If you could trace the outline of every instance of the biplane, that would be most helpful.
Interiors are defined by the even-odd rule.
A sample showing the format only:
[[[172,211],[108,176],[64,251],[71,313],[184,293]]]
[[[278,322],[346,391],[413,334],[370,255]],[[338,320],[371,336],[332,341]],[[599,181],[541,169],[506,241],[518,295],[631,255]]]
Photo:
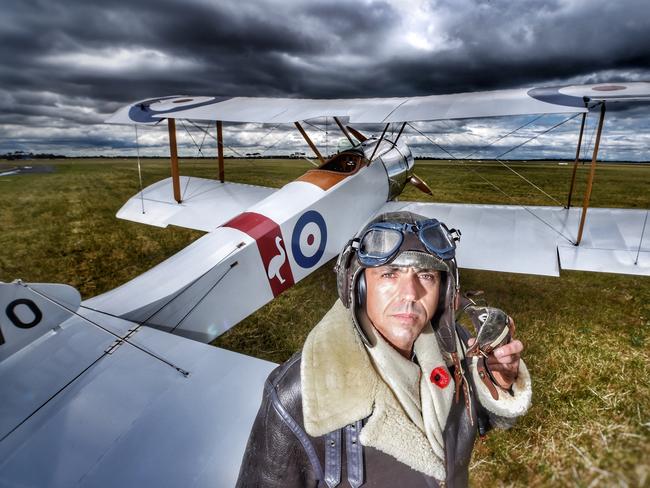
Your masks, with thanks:
[[[75,288],[62,284],[0,283],[0,486],[43,487],[102,486],[233,486],[265,379],[275,364],[206,345],[207,343],[335,257],[350,237],[376,213],[404,208],[435,218],[463,231],[458,253],[460,267],[557,276],[564,269],[650,275],[650,249],[646,210],[588,208],[606,107],[611,103],[650,101],[650,82],[532,88],[406,98],[337,100],[169,96],[138,101],[115,112],[108,124],[149,125],[168,124],[172,176],[143,189],[125,203],[117,217],[160,227],[172,225],[202,230],[205,234],[174,256],[118,288],[83,302]],[[540,207],[402,202],[396,200],[407,184],[428,192],[427,186],[414,172],[415,161],[403,129],[411,122],[536,114],[564,114],[582,116],[574,176],[588,112],[600,111],[588,183],[582,206]],[[319,161],[318,166],[279,189],[227,182],[225,177],[222,123],[294,124]],[[215,122],[220,177],[213,180],[180,175],[176,143],[176,120]],[[301,124],[319,117],[332,117],[349,146],[325,159]],[[356,127],[373,123],[383,129],[380,137],[367,137]]]

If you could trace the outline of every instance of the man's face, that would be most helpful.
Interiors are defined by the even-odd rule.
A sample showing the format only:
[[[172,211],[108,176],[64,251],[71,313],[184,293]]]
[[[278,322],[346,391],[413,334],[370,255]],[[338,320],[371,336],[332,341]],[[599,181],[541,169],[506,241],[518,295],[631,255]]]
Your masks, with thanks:
[[[413,344],[426,324],[433,316],[437,308],[440,284],[440,272],[435,270],[406,267],[397,267],[389,265],[375,268],[366,268],[365,273],[367,287],[366,298],[366,312],[375,327],[388,342],[406,357],[410,357]]]

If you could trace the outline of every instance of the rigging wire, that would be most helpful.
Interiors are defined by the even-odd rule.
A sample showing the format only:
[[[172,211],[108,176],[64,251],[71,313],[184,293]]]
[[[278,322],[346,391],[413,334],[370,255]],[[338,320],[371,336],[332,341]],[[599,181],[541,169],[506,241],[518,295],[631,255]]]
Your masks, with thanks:
[[[238,156],[242,159],[250,159],[250,157],[246,156],[235,149],[233,147],[226,144],[222,142],[223,147],[228,149]],[[189,123],[199,130],[204,132],[207,135],[216,141],[218,145],[219,142],[215,136],[196,124],[190,120],[188,120]]]
[[[190,131],[188,129],[183,120],[184,119],[177,119],[180,120],[181,124],[194,144],[198,149],[198,155],[199,153],[202,157],[203,155],[203,154],[200,147],[199,146],[196,142]]]
[[[642,230],[639,244],[634,264],[637,266],[644,235],[648,218],[648,212],[646,209],[646,212],[643,226]]]
[[[139,148],[138,125],[134,124],[136,144],[137,158],[137,162],[139,181],[142,212],[145,215],[144,197],[143,192],[143,184],[141,168],[140,153]]]
[[[260,144],[261,145],[264,140],[277,128],[281,125],[282,125],[282,123],[278,123],[272,127],[258,140],[258,144]],[[276,143],[270,146],[261,153],[262,154],[268,150],[276,145],[277,145],[277,141]]]
[[[428,140],[432,144],[450,156],[454,160],[458,162],[462,167],[475,174],[485,182],[491,186],[511,200],[516,203],[516,205],[524,209],[563,238],[573,245],[573,241],[567,237],[561,232],[554,228],[551,224],[547,222],[525,206],[519,203],[517,203],[514,197],[510,195],[504,190],[497,185],[486,178],[473,168],[466,166],[466,163],[459,159],[445,148],[441,146],[424,133],[415,127],[410,123],[406,124]]]
[[[302,123],[322,132],[324,132],[326,131],[322,128],[305,120],[303,120]]]
[[[233,249],[222,258],[218,262],[185,286],[170,299],[165,302],[155,311],[143,320],[136,323],[138,324],[134,331],[145,325],[154,317],[190,288],[227,259],[235,252],[246,245],[243,241],[236,245]],[[239,264],[238,261],[234,261],[224,273],[212,284],[208,290],[199,300],[181,319],[169,332],[173,333],[187,317],[223,279],[233,268]],[[83,308],[107,315],[116,318],[121,319],[123,318],[104,311],[81,305],[81,308]]]
[[[219,142],[215,136],[193,122],[194,121],[189,120],[187,121],[193,126],[199,130],[204,132],[205,134],[213,139],[219,144]],[[243,159],[249,159],[248,157],[242,154],[236,150],[232,147],[222,142],[223,147],[228,149],[238,156]]]
[[[130,341],[129,337],[137,331],[141,324],[137,327],[128,331],[128,334],[121,336],[87,317],[83,316],[83,315],[41,292],[33,288],[28,284],[20,282],[22,285],[34,293],[40,296],[46,300],[91,324],[118,339],[118,343],[126,343],[141,351],[159,361],[171,367],[186,377],[188,377],[190,373],[160,356]],[[104,353],[107,354],[110,348]]]
[[[93,361],[85,368],[76,375],[54,393],[38,407],[28,415],[1,438],[0,439],[0,444],[45,406],[90,369],[108,354],[105,350],[102,354]]]
[[[0,439],[0,443],[2,442],[55,398],[71,385],[79,378],[92,368],[101,360],[112,353],[114,346],[126,343],[132,346],[136,349],[171,367],[180,373],[184,377],[189,377],[190,372],[185,370],[160,356],[130,341],[129,338],[137,331],[140,326],[129,330],[125,336],[121,336],[102,326],[96,322],[84,316],[53,299],[47,295],[33,288],[27,284],[19,281],[21,285],[58,307],[63,309],[100,329],[109,334],[117,338],[117,341],[110,347],[105,350],[94,360],[55,392],[46,400],[24,418]],[[94,310],[88,307],[79,306],[83,308]],[[123,320],[121,317],[112,316]]]
[[[289,131],[286,131],[286,134],[270,146],[264,147],[261,153],[261,155],[265,153],[270,149],[274,147],[285,140],[289,136]],[[249,157],[244,155],[230,146],[223,144],[223,146],[231,151],[240,158],[246,160],[250,160]],[[194,124],[192,121],[188,120],[189,123],[200,130],[205,132],[216,141],[216,137],[206,131],[202,128]],[[320,165],[314,161],[303,156],[300,158],[305,160],[314,166],[318,167]],[[278,124],[270,130],[267,134],[268,136],[272,130],[283,124]]]
[[[461,159],[468,159],[479,151],[491,146],[500,141],[537,121],[542,118],[546,114],[541,114],[536,117],[528,121],[522,125],[511,131],[501,136],[499,136],[484,146],[471,153],[467,155],[462,157]]]
[[[194,138],[191,133],[185,125],[183,119],[179,119],[183,127],[190,137],[190,138],[197,149],[197,152],[195,158],[200,158],[199,157],[206,158],[202,151],[205,141],[206,136],[208,133],[207,129],[203,129],[203,137],[200,145],[197,144]],[[192,177],[187,177],[183,190],[181,194],[181,200],[185,200],[186,198],[190,198],[186,195]],[[209,123],[207,126],[209,127]]]
[[[201,154],[199,155],[203,156],[201,149],[198,145],[194,139],[194,138],[186,126],[183,121],[183,119],[179,119],[181,123],[181,124],[194,144],[198,149],[198,153],[196,154]],[[185,200],[186,196],[187,189],[189,185],[191,178],[192,177],[187,177],[185,183],[184,187],[181,193],[181,200]]]
[[[202,155],[202,154],[201,150],[205,142],[206,134],[207,130],[205,133],[204,131],[203,137],[201,143],[201,144],[198,149],[197,158],[199,153]]]
[[[547,129],[539,133],[510,149],[496,156],[495,160],[525,181],[545,195],[559,205],[564,206],[561,202],[538,186],[521,174],[503,162],[500,158],[545,134],[577,117],[580,113],[574,115]]]
[[[496,160],[515,150],[545,134],[566,123],[572,120],[582,114],[579,112],[567,118],[545,130],[536,134],[523,142],[507,150],[500,154],[495,157]]]
[[[594,122],[589,135],[587,145],[586,144],[587,151],[588,155],[590,151],[591,153],[592,144],[594,144],[595,135],[597,128],[598,125],[595,120]]]
[[[170,331],[170,333],[174,333],[174,332],[181,324],[202,302],[207,296],[226,276],[234,267],[238,265],[238,261],[234,261],[236,262],[231,263],[229,267],[201,297],[190,309],[176,324]]]
[[[500,158],[545,134],[568,122],[579,115],[581,114],[578,113],[541,132],[533,132],[533,136],[501,153],[494,157],[494,160],[515,174],[520,178],[543,194],[556,204],[563,206],[561,202],[530,180],[515,170],[507,164]],[[521,129],[540,119],[544,115],[541,115],[524,124],[518,128],[482,147],[462,159],[467,159],[472,155],[483,149],[485,147],[492,145],[498,141],[515,133]]]
[[[242,241],[235,246],[232,250],[211,267],[184,287],[170,299],[163,303],[162,305],[146,318],[138,323],[140,326],[144,325],[175,300],[200,280],[213,270],[220,264],[228,258],[239,249],[243,247],[246,244]],[[228,272],[239,263],[236,260],[229,268]],[[218,279],[221,280],[222,276]]]
[[[325,157],[327,158],[329,153],[329,149],[328,132],[328,118],[326,115],[325,120]]]

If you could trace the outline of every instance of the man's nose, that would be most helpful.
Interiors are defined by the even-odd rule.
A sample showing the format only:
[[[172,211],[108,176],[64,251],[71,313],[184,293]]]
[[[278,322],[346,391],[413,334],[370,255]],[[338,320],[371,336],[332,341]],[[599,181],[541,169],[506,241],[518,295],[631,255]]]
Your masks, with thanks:
[[[401,278],[400,288],[402,299],[412,301],[419,299],[421,288],[420,284],[418,280],[417,274],[411,273],[404,273]]]

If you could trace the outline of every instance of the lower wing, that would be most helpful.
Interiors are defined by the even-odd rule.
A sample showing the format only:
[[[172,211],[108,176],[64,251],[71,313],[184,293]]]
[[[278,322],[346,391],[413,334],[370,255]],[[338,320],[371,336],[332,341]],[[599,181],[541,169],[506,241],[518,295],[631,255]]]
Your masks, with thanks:
[[[277,191],[273,188],[229,182],[223,182],[202,178],[182,176],[179,179],[180,192],[183,202],[177,203],[173,197],[173,185],[172,178],[163,179],[149,186],[129,199],[117,213],[117,217],[127,220],[162,227],[173,225],[209,232]]]
[[[650,276],[650,230],[647,225],[648,211],[632,209],[588,208],[581,244],[575,246],[582,210],[581,208],[566,209],[561,207],[451,204],[429,203],[388,202],[379,212],[406,210],[443,221],[448,227],[460,229],[462,236],[457,249],[458,264],[464,268],[544,275],[559,276],[560,269],[617,273]]]
[[[234,486],[250,429],[259,406],[264,380],[275,364],[210,346],[84,308],[75,289],[65,285],[0,284],[0,399],[0,486],[45,487],[187,486],[192,487]]]

